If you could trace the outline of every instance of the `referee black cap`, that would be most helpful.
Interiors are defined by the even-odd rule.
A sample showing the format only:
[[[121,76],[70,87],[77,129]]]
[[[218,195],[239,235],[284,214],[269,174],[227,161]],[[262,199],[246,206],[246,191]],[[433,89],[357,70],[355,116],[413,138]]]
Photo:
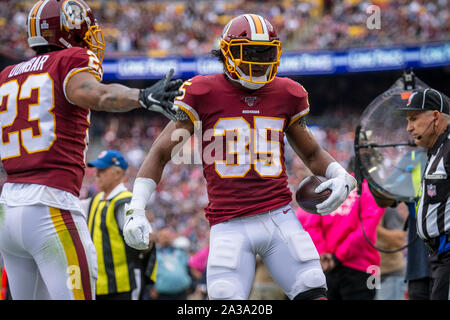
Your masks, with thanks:
[[[397,114],[401,114],[405,115],[407,111],[436,110],[442,113],[449,115],[450,111],[449,103],[445,96],[437,90],[430,88],[421,88],[413,91],[410,96],[406,105],[396,109],[393,111]]]

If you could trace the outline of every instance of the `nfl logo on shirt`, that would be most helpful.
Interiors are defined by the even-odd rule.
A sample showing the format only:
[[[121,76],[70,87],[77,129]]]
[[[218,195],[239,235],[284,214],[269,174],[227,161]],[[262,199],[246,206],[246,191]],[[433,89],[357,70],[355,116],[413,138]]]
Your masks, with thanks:
[[[244,100],[246,104],[250,107],[253,107],[254,106],[257,99],[257,97],[256,97],[250,96],[252,97],[245,97]]]
[[[428,185],[427,186],[427,194],[429,197],[433,197],[436,196],[437,192],[436,191],[436,186],[432,184]]]

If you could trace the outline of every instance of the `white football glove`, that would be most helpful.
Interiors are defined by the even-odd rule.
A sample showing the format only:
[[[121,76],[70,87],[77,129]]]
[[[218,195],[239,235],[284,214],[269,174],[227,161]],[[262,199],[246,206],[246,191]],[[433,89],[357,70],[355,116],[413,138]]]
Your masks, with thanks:
[[[125,241],[129,246],[138,250],[146,250],[149,246],[150,235],[152,231],[152,228],[145,214],[145,210],[132,208],[127,202],[125,205],[125,221],[123,231]]]
[[[320,193],[327,189],[331,189],[331,194],[328,199],[317,205],[316,206],[318,214],[324,215],[328,214],[336,210],[347,198],[350,192],[355,188],[357,183],[355,179],[340,165],[336,162],[332,162],[328,167],[326,173],[326,177],[330,179],[320,184],[315,190],[316,193]]]

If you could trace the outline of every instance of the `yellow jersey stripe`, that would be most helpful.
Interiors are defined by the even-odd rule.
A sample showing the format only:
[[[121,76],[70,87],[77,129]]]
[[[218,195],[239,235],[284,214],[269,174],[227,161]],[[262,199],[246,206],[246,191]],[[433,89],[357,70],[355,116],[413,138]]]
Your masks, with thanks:
[[[306,109],[301,112],[300,112],[293,116],[289,122],[288,126],[287,127],[291,126],[292,124],[302,117],[308,114],[310,110],[308,107],[307,109]]]

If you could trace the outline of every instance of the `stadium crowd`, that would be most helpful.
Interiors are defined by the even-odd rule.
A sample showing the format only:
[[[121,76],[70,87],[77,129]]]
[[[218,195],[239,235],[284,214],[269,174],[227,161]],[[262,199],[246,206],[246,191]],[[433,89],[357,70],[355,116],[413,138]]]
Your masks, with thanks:
[[[254,12],[269,18],[279,32],[285,50],[290,51],[382,46],[389,45],[405,45],[425,42],[448,41],[450,37],[450,15],[448,9],[448,0],[427,1],[423,0],[403,0],[399,1],[387,0],[368,1],[360,0],[285,0],[269,1],[177,0],[155,1],[129,0],[87,0],[88,5],[95,11],[107,41],[106,56],[129,55],[146,55],[155,57],[168,56],[191,56],[208,54],[211,49],[217,46],[217,41],[226,22],[234,16],[247,12]],[[33,52],[27,47],[25,30],[27,14],[34,0],[0,1],[0,50],[6,55],[15,57],[32,56]],[[372,4],[380,8],[380,27],[370,31],[365,24],[372,13],[368,8]]]

